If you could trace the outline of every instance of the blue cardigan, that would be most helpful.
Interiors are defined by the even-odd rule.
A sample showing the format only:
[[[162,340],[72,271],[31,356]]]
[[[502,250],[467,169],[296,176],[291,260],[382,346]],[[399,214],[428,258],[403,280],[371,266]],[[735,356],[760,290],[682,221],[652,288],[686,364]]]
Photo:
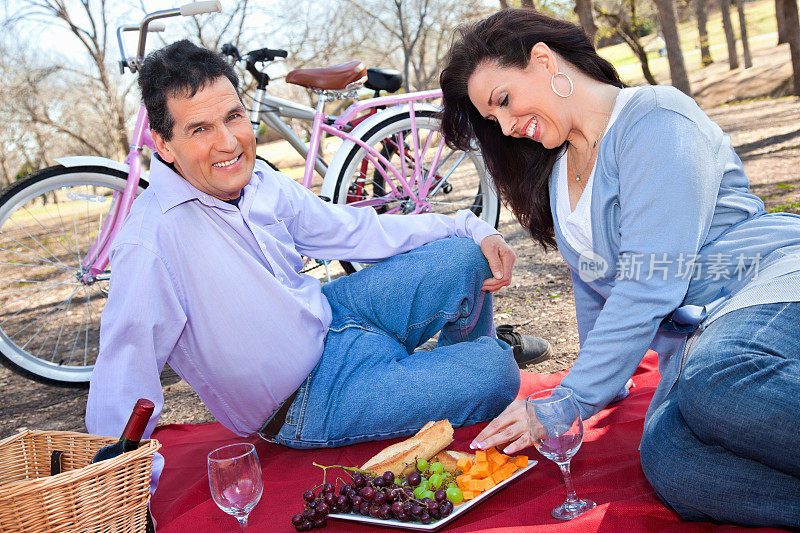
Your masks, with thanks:
[[[658,406],[680,376],[687,336],[699,324],[700,330],[717,317],[745,306],[784,301],[800,301],[800,215],[765,213],[763,201],[750,193],[748,180],[727,135],[690,98],[672,87],[658,86],[638,89],[599,144],[591,201],[593,250],[573,250],[560,231],[556,208],[556,164],[549,183],[551,207],[558,247],[572,272],[580,345],[578,360],[561,384],[574,390],[584,419],[602,409],[620,392],[650,346],[659,353],[661,380],[647,415]]]

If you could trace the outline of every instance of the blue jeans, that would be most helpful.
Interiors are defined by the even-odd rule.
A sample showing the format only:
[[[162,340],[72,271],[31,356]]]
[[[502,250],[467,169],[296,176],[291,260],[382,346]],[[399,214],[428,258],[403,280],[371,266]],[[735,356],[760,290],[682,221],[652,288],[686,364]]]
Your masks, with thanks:
[[[653,414],[644,432],[640,452],[644,473],[660,497],[685,519],[699,521],[715,520],[753,526],[800,527],[800,454],[797,449],[800,431],[800,303],[779,303],[755,306],[732,312],[713,322],[700,336],[692,349],[678,382],[665,401]]]
[[[428,421],[446,419],[456,426],[486,421],[500,413],[516,396],[520,382],[519,370],[509,346],[495,338],[491,294],[480,291],[483,281],[492,275],[479,247],[470,240],[453,237],[433,242],[322,286],[330,305],[333,317],[320,361],[300,388],[276,441],[292,448],[330,447],[411,435]],[[430,351],[414,351],[439,331],[438,346]]]

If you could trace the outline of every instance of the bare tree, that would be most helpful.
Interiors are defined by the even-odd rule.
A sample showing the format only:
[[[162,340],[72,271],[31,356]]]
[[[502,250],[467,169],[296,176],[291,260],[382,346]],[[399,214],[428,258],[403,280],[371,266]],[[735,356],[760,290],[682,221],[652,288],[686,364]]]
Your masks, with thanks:
[[[44,57],[15,32],[14,28],[9,28],[3,36],[7,41],[0,44],[0,78],[4,79],[0,87],[0,120],[5,125],[0,131],[0,185],[5,186],[28,173],[53,164],[53,158],[59,155],[81,154],[111,157],[118,155],[119,146],[110,136],[114,126],[105,123],[106,115],[99,113],[96,104],[102,100],[96,89],[86,83],[83,77],[62,65],[52,57]]]
[[[745,13],[744,10],[744,0],[736,0],[738,14],[740,25],[740,33],[743,47],[744,61],[745,69],[752,67],[752,60],[747,33]]]
[[[631,49],[641,64],[643,76],[650,85],[658,84],[649,67],[649,62],[646,51],[641,42],[640,36],[649,19],[648,13],[641,14],[638,9],[637,0],[607,0],[600,2],[595,2],[594,8],[600,20],[609,25]]]
[[[800,22],[798,19],[798,8],[795,0],[781,0],[781,10],[784,16],[786,35],[789,44],[793,70],[793,87],[795,95],[800,96]]]
[[[698,28],[700,49],[701,53],[701,61],[703,68],[713,63],[713,59],[710,52],[707,28],[707,0],[695,0],[695,5],[696,19]]]
[[[688,76],[680,43],[673,0],[654,0],[658,11],[667,51],[667,55],[672,83],[671,84],[686,94],[691,96],[691,91]]]
[[[775,0],[775,7],[777,27],[778,39],[778,44],[782,44],[788,42],[786,35],[785,23],[783,11],[782,4],[781,0]]]
[[[730,13],[730,0],[719,0],[723,26],[726,38],[728,52],[729,66],[730,70],[734,70],[739,67],[736,46],[736,38],[732,24]]]
[[[388,2],[384,0],[345,0],[345,4],[351,8],[369,27],[370,40],[397,55],[399,69],[403,72],[405,90],[426,89],[436,85],[441,61],[449,46],[453,29],[461,23],[480,18],[492,12],[485,3],[478,0],[392,0]]]
[[[594,44],[597,31],[597,27],[594,20],[593,11],[592,0],[575,0],[575,5],[574,10],[578,17],[581,26],[592,44]]]
[[[95,107],[98,114],[103,117],[103,122],[107,125],[109,142],[116,146],[116,155],[126,154],[128,147],[128,141],[124,95],[119,93],[119,87],[123,84],[110,66],[114,64],[108,55],[109,34],[110,26],[108,12],[109,0],[98,0],[94,3],[87,0],[69,4],[63,0],[22,0],[23,9],[16,16],[21,20],[32,20],[49,25],[57,25],[67,30],[80,44],[86,53],[91,65],[90,70],[78,68],[72,69],[76,77],[83,79],[85,83],[85,89],[90,89],[97,100]],[[43,116],[41,120],[48,121],[49,117]]]

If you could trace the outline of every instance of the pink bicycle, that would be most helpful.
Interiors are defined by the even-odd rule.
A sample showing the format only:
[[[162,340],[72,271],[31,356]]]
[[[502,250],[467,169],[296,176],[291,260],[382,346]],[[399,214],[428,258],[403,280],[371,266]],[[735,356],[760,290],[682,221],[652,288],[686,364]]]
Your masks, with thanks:
[[[64,157],[56,160],[59,165],[42,170],[6,189],[0,200],[0,363],[32,379],[61,385],[86,386],[99,350],[100,316],[105,303],[111,270],[108,257],[111,242],[121,227],[135,197],[147,187],[147,173],[142,168],[142,149],[154,150],[146,109],[141,105],[133,132],[130,150],[124,163],[93,156]],[[454,152],[446,147],[438,130],[437,107],[425,101],[440,96],[439,90],[378,97],[355,102],[338,118],[324,113],[326,103],[343,98],[354,98],[366,80],[364,67],[356,62],[326,69],[296,72],[287,79],[313,88],[320,96],[316,110],[265,94],[268,78],[262,72],[250,117],[257,129],[261,120],[279,131],[306,160],[303,186],[310,187],[315,170],[324,177],[320,196],[327,201],[376,208],[382,212],[412,214],[434,211],[448,213],[467,208],[496,227],[499,216],[499,200],[478,152]],[[164,29],[156,19],[220,11],[219,3],[213,0],[147,14],[138,26],[121,26],[117,32],[123,67],[135,73],[144,57],[147,32]],[[313,121],[310,143],[306,146],[280,117]],[[319,156],[319,141],[325,133],[343,141],[328,163]],[[136,56],[127,57],[122,36],[124,31],[140,32]],[[253,75],[256,63],[273,59],[262,51],[260,55],[248,54],[248,69]],[[348,270],[361,268],[359,264],[346,266]]]

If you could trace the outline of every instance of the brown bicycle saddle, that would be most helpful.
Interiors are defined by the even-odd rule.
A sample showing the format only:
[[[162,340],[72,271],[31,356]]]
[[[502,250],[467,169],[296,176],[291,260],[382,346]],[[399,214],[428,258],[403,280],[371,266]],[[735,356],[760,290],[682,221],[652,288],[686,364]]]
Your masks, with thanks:
[[[367,70],[364,64],[360,61],[350,61],[350,62],[323,68],[297,69],[290,71],[285,78],[286,82],[310,88],[314,88],[328,90],[340,90],[345,88],[350,84],[362,78],[367,75]]]

